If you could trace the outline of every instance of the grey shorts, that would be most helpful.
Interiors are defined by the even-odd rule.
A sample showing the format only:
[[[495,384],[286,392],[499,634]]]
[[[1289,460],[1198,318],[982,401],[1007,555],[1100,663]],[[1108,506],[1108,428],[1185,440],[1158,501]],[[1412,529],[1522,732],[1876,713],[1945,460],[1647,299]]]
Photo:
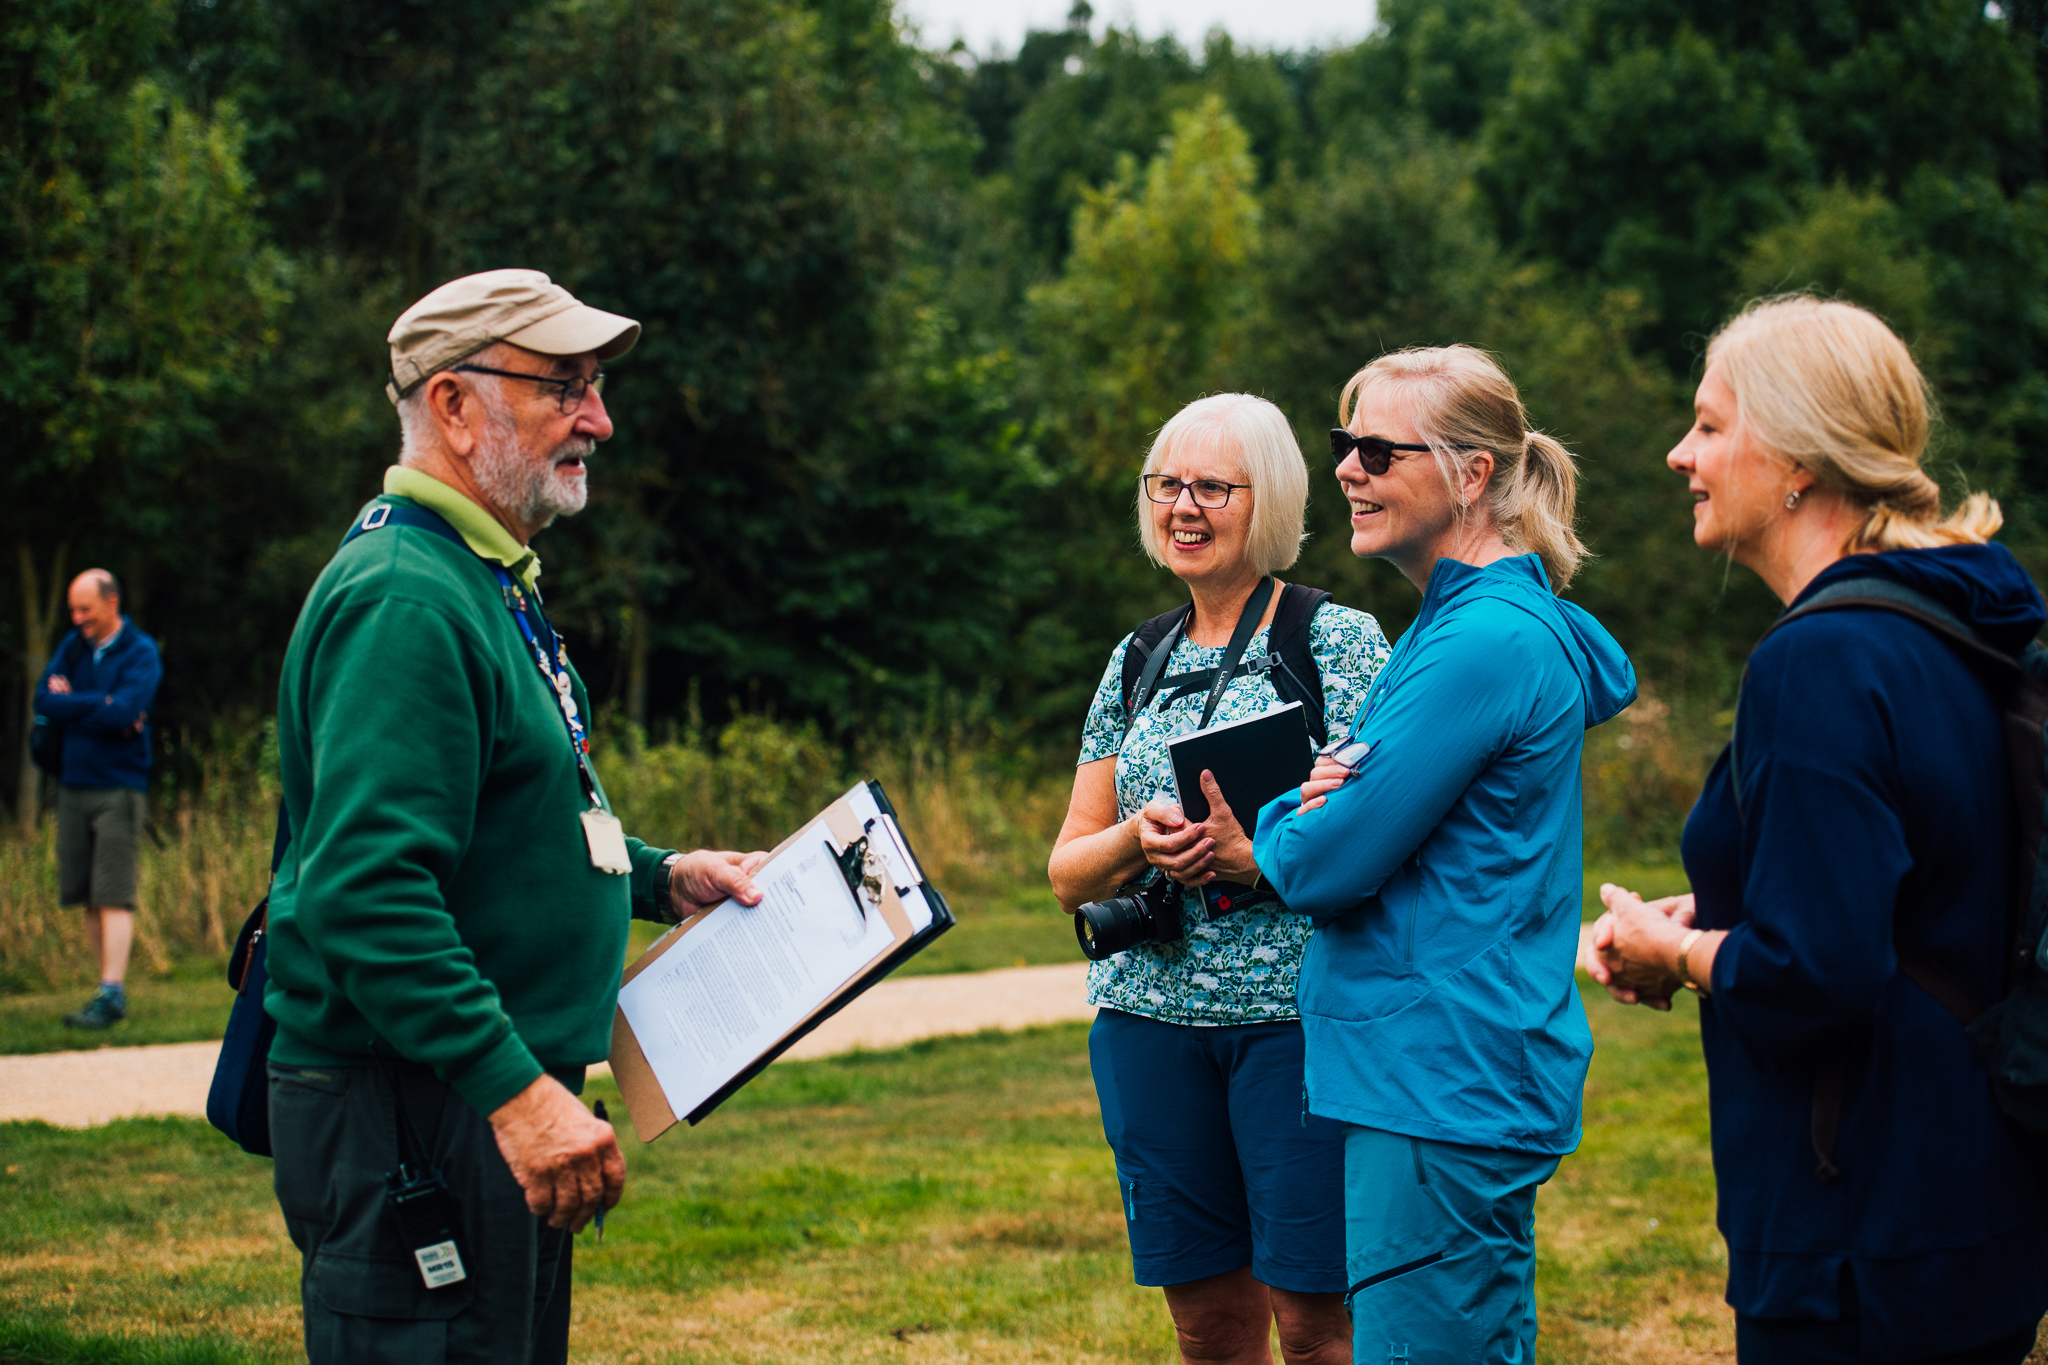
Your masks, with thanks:
[[[61,904],[134,908],[137,898],[139,844],[146,811],[146,794],[124,788],[98,789],[60,787],[57,811],[57,848]]]

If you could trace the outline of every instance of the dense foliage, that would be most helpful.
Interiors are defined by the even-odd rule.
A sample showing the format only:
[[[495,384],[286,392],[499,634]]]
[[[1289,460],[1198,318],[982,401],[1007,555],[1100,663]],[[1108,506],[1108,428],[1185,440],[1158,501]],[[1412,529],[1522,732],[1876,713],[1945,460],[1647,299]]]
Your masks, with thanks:
[[[606,393],[620,433],[596,460],[592,509],[541,540],[553,606],[598,691],[641,722],[772,707],[841,734],[934,688],[983,693],[1021,730],[1064,742],[1116,636],[1175,594],[1134,547],[1131,479],[1153,429],[1188,399],[1225,388],[1264,392],[1288,410],[1318,473],[1311,546],[1294,574],[1402,626],[1415,596],[1390,570],[1352,560],[1319,452],[1343,379],[1384,348],[1464,339],[1501,354],[1541,423],[1582,455],[1584,535],[1599,555],[1574,588],[1668,693],[1722,698],[1773,604],[1753,581],[1690,548],[1685,494],[1661,458],[1684,425],[1704,337],[1748,296],[1811,287],[1876,307],[1912,341],[1942,394],[1941,477],[2003,496],[2023,556],[2048,542],[2048,213],[2040,5],[1904,0],[1731,7],[1690,0],[1382,0],[1378,33],[1345,51],[1266,54],[1213,34],[1201,52],[1074,19],[1005,57],[934,51],[895,24],[882,0],[0,0],[0,424],[9,435],[1,516],[20,586],[0,615],[15,701],[54,637],[53,584],[89,561],[123,574],[134,614],[165,642],[169,683],[158,713],[173,744],[222,716],[265,709],[298,601],[397,441],[380,387],[383,331],[402,306],[446,277],[494,265],[533,265],[647,327]]]

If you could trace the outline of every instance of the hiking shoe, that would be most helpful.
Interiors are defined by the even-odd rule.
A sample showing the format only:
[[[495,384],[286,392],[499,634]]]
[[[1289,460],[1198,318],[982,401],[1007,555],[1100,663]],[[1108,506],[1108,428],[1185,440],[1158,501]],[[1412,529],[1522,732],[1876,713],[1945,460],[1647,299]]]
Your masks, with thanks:
[[[93,1030],[105,1029],[126,1018],[125,993],[102,988],[81,1010],[65,1016],[63,1022],[66,1027]]]

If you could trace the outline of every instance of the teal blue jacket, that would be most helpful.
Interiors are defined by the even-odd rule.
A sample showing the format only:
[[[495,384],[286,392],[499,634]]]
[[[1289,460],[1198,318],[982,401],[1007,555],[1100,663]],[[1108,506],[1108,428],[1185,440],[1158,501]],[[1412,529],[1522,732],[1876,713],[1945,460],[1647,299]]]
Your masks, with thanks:
[[[1614,716],[1636,698],[1634,669],[1615,641],[1588,613],[1554,596],[1538,557],[1524,554],[1481,567],[1440,560],[1415,622],[1400,640],[1355,721],[1352,734],[1373,746],[1353,776],[1318,809],[1303,812],[1296,792],[1262,809],[1255,839],[1257,863],[1289,907],[1318,923],[1301,968],[1298,1002],[1306,1035],[1308,1103],[1317,1115],[1438,1141],[1537,1153],[1568,1153],[1579,1141],[1582,1088],[1593,1045],[1574,977],[1583,875],[1580,761],[1585,730]]]

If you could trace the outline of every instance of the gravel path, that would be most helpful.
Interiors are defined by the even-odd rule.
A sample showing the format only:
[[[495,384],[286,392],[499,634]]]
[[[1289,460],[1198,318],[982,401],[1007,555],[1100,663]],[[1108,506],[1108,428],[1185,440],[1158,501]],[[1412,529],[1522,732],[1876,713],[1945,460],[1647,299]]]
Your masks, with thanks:
[[[859,1049],[888,1049],[932,1036],[1015,1029],[1092,1017],[1085,999],[1086,962],[889,980],[877,985],[789,1051],[789,1060],[811,1059]],[[220,1044],[205,1042],[78,1051],[0,1058],[0,1122],[39,1119],[64,1127],[86,1127],[125,1117],[157,1115],[202,1115]],[[592,1074],[609,1073],[602,1063]]]
[[[963,974],[900,978],[879,983],[788,1052],[790,1059],[816,1058],[857,1049],[887,1049],[932,1036],[1017,1028],[1092,1017],[1085,999],[1086,962]],[[67,1127],[86,1127],[125,1117],[157,1115],[202,1115],[219,1048],[217,1041],[0,1057],[0,1122],[36,1119]]]

